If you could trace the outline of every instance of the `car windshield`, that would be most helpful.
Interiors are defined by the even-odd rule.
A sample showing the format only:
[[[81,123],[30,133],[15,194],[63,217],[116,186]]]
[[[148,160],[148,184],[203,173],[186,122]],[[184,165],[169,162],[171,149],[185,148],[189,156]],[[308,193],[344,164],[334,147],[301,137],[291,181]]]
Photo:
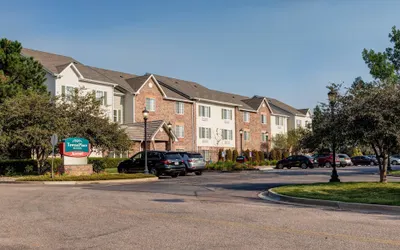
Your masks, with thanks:
[[[181,158],[180,154],[176,153],[166,153],[165,156],[165,158],[170,160],[173,159],[181,159]]]
[[[203,158],[201,154],[188,154],[188,157],[191,158],[195,158],[199,159]]]

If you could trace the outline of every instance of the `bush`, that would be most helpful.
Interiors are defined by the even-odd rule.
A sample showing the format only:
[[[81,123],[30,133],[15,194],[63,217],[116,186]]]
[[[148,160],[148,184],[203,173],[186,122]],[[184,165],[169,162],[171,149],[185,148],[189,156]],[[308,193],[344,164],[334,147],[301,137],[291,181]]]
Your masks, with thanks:
[[[37,168],[37,161],[33,159],[20,159],[18,160],[6,160],[0,161],[0,175],[15,175],[32,174],[36,174],[38,169]],[[121,161],[126,160],[126,158],[93,158],[88,158],[88,163],[96,165],[96,167],[100,167],[99,172],[103,168],[116,168]],[[58,168],[62,165],[62,158],[54,158],[54,171],[57,172]],[[46,165],[42,171],[46,172],[50,171],[52,159],[48,158],[45,165]],[[95,173],[97,171],[94,169]]]
[[[264,152],[260,151],[258,151],[259,162],[261,163],[264,162],[265,158]]]
[[[271,160],[278,160],[279,158],[279,153],[277,149],[274,149],[270,152],[271,156]]]
[[[95,173],[99,173],[104,172],[105,168],[105,161],[98,159],[94,159],[96,160],[92,160],[93,170]]]
[[[236,159],[238,156],[239,155],[237,150],[235,149],[234,148],[233,153],[232,160],[235,161],[236,161]]]
[[[232,150],[231,149],[227,149],[226,152],[226,161],[232,161],[233,160],[232,157]],[[236,158],[235,159],[236,161]]]
[[[248,149],[243,152],[243,153],[245,157],[249,160],[250,160],[250,150]]]
[[[222,155],[223,149],[219,149],[218,152],[218,161],[223,161]]]

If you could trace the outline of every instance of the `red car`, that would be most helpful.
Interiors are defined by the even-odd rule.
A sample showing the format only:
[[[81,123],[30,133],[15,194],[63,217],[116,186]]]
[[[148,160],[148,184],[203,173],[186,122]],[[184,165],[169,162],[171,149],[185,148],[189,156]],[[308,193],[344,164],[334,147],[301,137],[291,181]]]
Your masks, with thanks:
[[[332,167],[333,163],[333,154],[322,154],[317,156],[314,158],[314,162],[316,165],[317,163],[319,167]],[[341,162],[340,163],[340,159],[336,153],[336,158],[335,162],[337,167],[339,167]]]

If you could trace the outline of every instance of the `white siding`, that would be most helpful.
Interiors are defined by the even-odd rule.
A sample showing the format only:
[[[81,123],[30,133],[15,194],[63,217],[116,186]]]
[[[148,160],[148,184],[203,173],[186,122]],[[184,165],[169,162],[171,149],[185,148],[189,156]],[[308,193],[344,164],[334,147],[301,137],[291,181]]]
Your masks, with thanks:
[[[299,128],[298,123],[297,125],[297,120],[301,121],[301,127],[305,128],[306,127],[305,123],[308,122],[310,125],[312,121],[312,119],[310,114],[309,111],[305,117],[301,116],[295,116],[294,119],[294,125],[296,129]]]
[[[47,89],[51,94],[53,96],[55,96],[55,77],[49,73],[46,72],[46,81],[43,83],[46,85]]]
[[[107,115],[112,121],[113,117],[113,106],[114,90],[113,86],[101,85],[102,84],[89,83],[80,81],[77,75],[70,66],[61,73],[62,77],[56,80],[56,86],[55,91],[57,96],[62,94],[62,86],[69,86],[77,88],[85,88],[84,93],[87,93],[94,90],[107,92],[107,98],[106,102],[108,104],[102,107]]]
[[[206,103],[196,103],[196,128],[197,142],[197,146],[218,147],[235,147],[235,112],[234,108],[226,106],[212,104]],[[200,139],[199,134],[199,127],[211,128],[211,139]],[[206,106],[210,107],[211,117],[199,117],[199,106]],[[232,140],[222,140],[222,129],[232,130]],[[232,120],[226,120],[222,119],[222,109],[232,110]]]
[[[124,109],[125,107],[124,116],[124,123],[132,123],[135,121],[134,116],[134,100],[135,96],[129,93],[126,93],[125,95],[124,102],[125,102]]]
[[[283,134],[287,133],[288,129],[288,117],[284,116],[271,115],[271,135],[272,137],[276,135],[277,134]],[[276,125],[276,120],[278,117],[282,117],[283,119],[283,125]]]

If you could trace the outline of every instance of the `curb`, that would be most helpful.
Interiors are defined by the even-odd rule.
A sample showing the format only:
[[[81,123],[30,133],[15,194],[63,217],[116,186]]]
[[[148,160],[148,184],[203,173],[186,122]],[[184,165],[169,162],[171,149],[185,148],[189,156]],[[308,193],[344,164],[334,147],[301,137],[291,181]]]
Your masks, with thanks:
[[[22,184],[26,183],[26,184],[47,185],[76,185],[97,184],[108,184],[129,183],[134,183],[147,182],[156,181],[160,179],[157,177],[152,177],[150,178],[129,179],[106,180],[102,180],[84,181],[22,181],[8,182],[11,183],[17,183]]]
[[[279,203],[292,204],[297,204],[309,206],[316,206],[331,207],[339,209],[348,210],[358,210],[378,212],[386,212],[400,214],[400,206],[381,205],[375,204],[352,203],[336,201],[326,200],[313,199],[301,198],[290,196],[282,195],[275,192],[270,189],[267,191],[265,191],[258,194],[259,198],[266,200],[275,202]]]

